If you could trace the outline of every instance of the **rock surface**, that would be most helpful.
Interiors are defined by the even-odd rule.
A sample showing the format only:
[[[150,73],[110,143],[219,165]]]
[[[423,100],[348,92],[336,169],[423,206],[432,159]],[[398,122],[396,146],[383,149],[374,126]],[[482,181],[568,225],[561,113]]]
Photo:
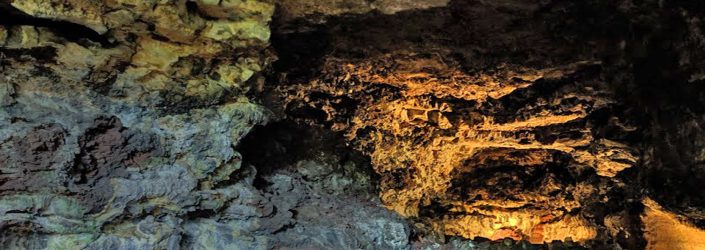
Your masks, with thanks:
[[[705,38],[702,34],[705,5],[691,1],[586,1],[336,0],[314,1],[286,0],[0,0],[0,193],[0,249],[566,249],[583,248],[634,249],[697,248],[703,246],[698,237],[705,225],[705,195],[700,188],[705,178],[705,91]]]
[[[273,118],[268,110],[244,95],[248,89],[264,82],[261,72],[273,58],[269,49],[269,25],[274,9],[273,3],[265,1],[65,1],[2,1],[3,20],[0,54],[0,152],[1,182],[0,217],[3,233],[0,243],[1,249],[181,249],[358,248],[405,248],[409,243],[409,228],[405,221],[374,202],[373,195],[366,199],[341,190],[368,185],[347,175],[316,169],[337,168],[336,162],[310,160],[298,163],[302,169],[313,169],[305,176],[317,181],[309,181],[293,170],[273,172],[263,178],[271,185],[258,189],[253,184],[257,171],[235,149],[254,126],[267,124]],[[341,218],[341,214],[354,216]]]
[[[630,1],[575,3],[506,0],[502,1],[452,1],[443,7],[399,12],[392,15],[374,14],[345,16],[325,20],[304,16],[302,21],[276,26],[275,40],[296,42],[274,46],[291,54],[275,63],[282,72],[279,85],[273,87],[273,106],[296,121],[323,126],[343,133],[353,146],[370,157],[375,171],[380,175],[380,199],[390,209],[421,224],[415,229],[429,234],[498,240],[507,238],[541,244],[567,240],[598,248],[653,248],[653,234],[642,234],[641,201],[654,197],[690,219],[700,221],[702,192],[694,191],[674,197],[680,188],[695,190],[695,182],[703,173],[695,159],[699,157],[700,119],[702,115],[702,85],[692,85],[703,68],[697,59],[699,52],[702,6],[683,2],[663,4]],[[687,101],[668,98],[671,93],[687,96]],[[689,134],[695,144],[686,143],[682,133]],[[683,40],[666,35],[675,32],[684,36]],[[686,123],[677,125],[668,118]]]

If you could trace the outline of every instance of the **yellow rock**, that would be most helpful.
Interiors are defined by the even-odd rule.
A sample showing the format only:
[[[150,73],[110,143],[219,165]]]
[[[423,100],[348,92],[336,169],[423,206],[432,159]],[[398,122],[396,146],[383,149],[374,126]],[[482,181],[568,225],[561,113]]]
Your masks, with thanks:
[[[152,21],[155,25],[155,32],[160,35],[174,42],[189,43],[196,39],[196,32],[204,27],[204,20],[197,16],[188,14],[184,4],[172,5],[160,5],[162,4],[156,6],[153,11],[146,12],[145,17]]]
[[[204,98],[219,98],[223,91],[223,90],[227,88],[215,81],[201,80],[191,80],[187,82],[185,94],[188,96],[196,96]]]
[[[19,10],[24,12],[32,16],[42,18],[47,18],[66,21],[86,26],[101,34],[106,32],[107,28],[103,23],[102,17],[103,11],[100,2],[88,0],[12,0],[11,5]]]
[[[36,47],[40,45],[39,32],[35,27],[31,26],[16,26],[11,29],[9,36],[6,41],[6,46],[10,48],[31,48]]]
[[[234,38],[239,39],[256,39],[266,43],[270,37],[270,31],[268,26],[264,23],[253,20],[246,20],[244,21],[235,22],[225,21],[217,21],[209,23],[207,28],[203,32],[204,36],[213,39],[221,41]]]
[[[227,87],[233,86],[238,83],[241,82],[240,77],[241,79],[242,72],[239,68],[233,65],[219,65],[217,71],[218,75],[219,75],[218,79],[212,79],[221,82],[222,82],[224,86],[229,86]]]
[[[57,61],[58,61],[72,68],[86,68],[93,65],[97,64],[101,64],[101,62],[105,61],[106,57],[98,58],[101,56],[95,54],[90,50],[75,43],[68,43],[65,47],[57,52]]]
[[[19,10],[34,17],[75,23],[90,28],[102,35],[98,40],[89,37],[81,42],[69,42],[63,37],[54,35],[48,28],[28,26],[0,27],[0,45],[7,48],[22,48],[53,47],[42,52],[56,52],[55,60],[59,67],[77,69],[89,79],[103,83],[111,83],[115,86],[101,86],[125,95],[126,99],[148,102],[178,102],[182,96],[196,97],[198,101],[210,103],[228,93],[233,94],[246,89],[245,83],[264,67],[268,62],[259,52],[266,49],[269,42],[270,33],[268,24],[274,11],[273,1],[267,0],[230,1],[164,0],[9,0],[10,4]],[[188,7],[194,1],[199,9],[195,11]],[[245,54],[235,48],[250,47]],[[153,98],[167,93],[165,98]],[[54,56],[50,53],[46,53],[42,56]]]
[[[143,67],[163,72],[167,72],[172,64],[178,61],[179,57],[190,55],[192,52],[189,47],[181,46],[171,43],[156,40],[149,38],[144,38],[139,41],[137,52],[132,59],[132,64],[138,67]]]
[[[653,250],[686,250],[705,249],[705,230],[696,227],[663,208],[656,202],[648,198],[643,201],[645,209],[641,216],[644,227],[644,237],[647,242],[646,249]]]
[[[549,215],[534,214],[526,211],[509,212],[505,211],[485,211],[488,213],[475,216],[465,216],[454,219],[447,219],[440,222],[446,234],[470,238],[481,237],[493,240],[500,240],[506,238],[511,238],[515,240],[527,240],[535,244],[551,243],[554,240],[565,240],[569,238],[575,241],[584,241],[592,239],[597,235],[597,231],[590,223],[579,217],[566,215],[561,217],[560,220],[552,221],[553,217]]]
[[[128,10],[124,9],[120,9],[112,12],[107,13],[104,15],[104,19],[105,25],[109,28],[114,28],[130,24],[130,23],[134,22],[135,18],[134,13]]]
[[[198,0],[197,3],[200,10],[208,16],[218,18],[236,20],[243,16],[248,16],[262,22],[268,22],[273,14],[274,10],[274,6],[273,4],[260,1],[227,0]]]

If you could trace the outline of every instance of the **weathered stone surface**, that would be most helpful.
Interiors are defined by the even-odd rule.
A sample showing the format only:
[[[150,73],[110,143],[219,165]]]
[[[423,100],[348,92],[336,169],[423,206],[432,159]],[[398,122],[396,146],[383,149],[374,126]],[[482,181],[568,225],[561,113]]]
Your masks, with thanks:
[[[46,18],[67,21],[88,27],[99,33],[105,33],[107,29],[104,24],[102,16],[104,7],[98,1],[82,0],[32,0],[28,1],[18,0],[13,0],[9,3],[14,7],[32,16],[40,18]]]
[[[376,30],[353,33],[330,31],[336,42],[336,53],[323,57],[320,77],[307,82],[293,82],[280,88],[287,113],[302,121],[321,123],[346,133],[348,140],[370,156],[375,170],[382,176],[380,196],[386,206],[404,216],[428,221],[432,231],[469,238],[481,237],[496,240],[505,238],[524,239],[536,244],[569,239],[582,242],[598,238],[601,221],[589,219],[594,217],[589,208],[610,199],[608,191],[622,184],[609,178],[637,163],[636,151],[625,144],[592,134],[593,113],[610,108],[615,101],[603,79],[596,72],[601,66],[601,61],[577,54],[565,61],[555,62],[542,59],[550,57],[561,58],[560,51],[547,52],[551,47],[539,48],[537,44],[556,44],[548,34],[535,33],[521,41],[505,41],[496,45],[470,39],[458,47],[452,47],[433,37],[406,46],[393,43],[395,37],[410,35],[403,27],[415,28],[421,18],[432,20],[418,29],[432,29],[448,39],[472,37],[467,33],[450,34],[456,26],[448,26],[449,9],[403,14],[413,25],[406,25],[385,17],[361,19]],[[519,20],[539,7],[526,5],[514,6],[507,2],[505,8],[516,8],[518,15],[467,17],[463,19],[480,31],[487,25],[514,33],[488,34],[490,39],[508,38],[526,31],[510,29],[513,22],[502,18]],[[505,47],[514,46],[529,48],[527,60],[535,60],[535,67],[517,63],[494,64],[472,59],[478,55],[469,54],[458,60],[453,55],[474,46],[486,53],[501,53]],[[360,51],[365,56],[351,57],[345,51],[358,49],[352,45],[359,36],[367,37],[375,47],[385,51]],[[484,13],[494,6],[457,3],[455,7],[471,13]],[[300,117],[306,109],[320,110],[318,116]],[[373,23],[388,23],[389,27],[380,27]]]
[[[277,27],[275,41],[294,41],[290,44],[273,44],[289,54],[274,65],[283,71],[272,106],[283,105],[279,111],[300,122],[318,125],[345,133],[348,141],[371,158],[374,169],[381,176],[380,197],[387,207],[408,218],[424,222],[419,229],[434,234],[498,240],[509,238],[538,244],[571,240],[586,246],[640,248],[644,246],[640,221],[634,210],[643,206],[638,201],[657,194],[661,202],[677,203],[680,211],[699,221],[701,208],[699,190],[676,196],[686,199],[678,202],[674,196],[678,187],[692,189],[702,173],[697,162],[700,140],[692,139],[695,144],[685,143],[684,132],[697,139],[702,100],[697,93],[686,100],[674,100],[657,93],[666,89],[685,96],[688,89],[698,93],[703,88],[687,84],[703,67],[688,58],[701,56],[699,52],[687,55],[675,51],[692,51],[692,41],[703,41],[693,20],[702,16],[701,5],[678,2],[655,10],[653,3],[615,2],[565,3],[509,0],[505,1],[451,1],[447,7],[401,12],[392,15],[366,14],[323,19],[311,16]],[[645,112],[669,113],[662,108],[688,110],[664,116],[687,123],[677,125],[662,118],[655,122]],[[629,27],[647,27],[658,26],[658,35],[642,29],[635,38],[622,33]],[[685,181],[658,183],[663,172]],[[669,24],[687,39],[669,37]],[[659,46],[673,48],[668,56],[657,51]],[[646,40],[659,43],[651,49],[641,47]],[[313,37],[323,37],[312,45],[303,42]],[[644,132],[653,126],[661,128],[660,132]],[[671,194],[659,190],[658,186],[668,186]],[[685,172],[698,174],[686,178]],[[687,152],[674,153],[681,147]],[[645,104],[656,99],[659,104]]]
[[[263,82],[261,72],[273,58],[267,48],[270,34],[268,26],[275,6],[267,1],[196,2],[195,7],[186,1],[14,1],[6,14],[17,17],[18,23],[2,23],[0,102],[0,219],[3,230],[0,246],[4,249],[125,249],[327,248],[346,249],[369,248],[400,249],[409,247],[410,230],[406,221],[380,205],[371,192],[371,177],[351,161],[342,165],[334,160],[303,160],[290,163],[301,168],[303,175],[291,169],[259,174],[235,149],[254,126],[268,123],[273,115],[245,95],[252,84]],[[70,28],[77,34],[63,33],[53,25]],[[264,187],[254,185],[255,177],[268,184]]]
[[[272,0],[0,0],[0,179],[0,249],[544,249],[549,248],[661,249],[665,246],[699,247],[705,199],[700,187],[705,178],[704,102],[703,3],[688,1],[582,1],[326,0],[322,1]]]
[[[239,20],[205,18],[190,10],[186,1],[161,2],[153,1],[10,1],[13,8],[3,7],[3,16],[15,17],[17,22],[3,23],[1,55],[0,92],[3,107],[0,111],[0,148],[2,175],[2,199],[3,249],[23,248],[40,249],[175,249],[182,244],[184,222],[190,219],[187,213],[200,209],[202,193],[213,192],[220,205],[211,209],[223,208],[234,198],[219,194],[236,187],[214,191],[214,185],[228,180],[240,167],[241,158],[233,148],[254,125],[266,123],[269,118],[265,109],[251,102],[243,95],[249,80],[258,78],[257,73],[267,66],[268,30],[254,30],[217,40],[198,35],[211,23],[250,22],[259,27],[266,27],[270,16],[241,14],[232,18]],[[62,33],[58,27],[70,27],[74,33]],[[274,8],[270,3],[260,2],[261,8]],[[236,51],[246,47],[245,53]]]

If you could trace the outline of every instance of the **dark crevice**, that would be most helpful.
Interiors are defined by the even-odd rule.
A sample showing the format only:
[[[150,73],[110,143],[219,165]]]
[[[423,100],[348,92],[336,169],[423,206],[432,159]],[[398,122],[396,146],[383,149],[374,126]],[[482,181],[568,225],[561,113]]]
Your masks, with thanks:
[[[6,3],[0,3],[0,13],[3,13],[0,17],[0,25],[10,27],[24,25],[47,28],[55,34],[62,37],[71,42],[74,42],[87,47],[91,46],[91,43],[97,43],[104,47],[111,47],[115,45],[107,36],[99,34],[99,33],[85,26],[78,24],[65,21],[48,19],[42,18],[38,18],[28,15]]]
[[[693,50],[688,48],[692,34],[684,20],[680,8],[696,13],[703,11],[701,1],[669,1],[648,19],[633,21],[629,29],[632,33],[627,41],[625,50],[629,53],[629,65],[622,69],[631,71],[633,78],[628,84],[614,86],[616,93],[624,104],[623,119],[629,120],[640,129],[624,139],[641,148],[642,158],[638,166],[624,172],[622,178],[629,186],[640,187],[643,196],[652,198],[668,210],[684,215],[700,228],[705,228],[705,220],[690,212],[705,210],[705,194],[700,190],[705,180],[705,165],[694,161],[700,149],[695,143],[702,130],[702,125],[697,125],[705,116],[705,85],[689,83],[689,79],[695,68],[683,64],[683,56],[697,57],[702,55],[701,50]]]
[[[275,31],[272,35],[272,45],[277,52],[278,56],[278,60],[273,63],[273,70],[276,72],[287,72],[284,77],[294,82],[306,82],[318,73],[322,63],[323,57],[331,48],[330,34],[321,26],[314,26],[309,30],[302,32],[283,33]]]
[[[236,150],[242,154],[243,160],[243,165],[254,165],[257,170],[257,176],[254,181],[254,185],[261,189],[272,184],[262,177],[267,176],[281,169],[296,170],[291,167],[298,161],[316,159],[329,162],[333,164],[343,164],[349,161],[355,162],[357,166],[365,166],[370,167],[369,158],[348,146],[342,136],[327,129],[298,124],[291,121],[281,121],[262,126],[258,126],[241,141]],[[373,169],[360,169],[361,172],[374,175]],[[380,178],[375,175],[375,180]]]
[[[31,61],[33,60],[39,63],[51,63],[55,61],[57,50],[53,47],[38,47],[26,49],[13,49],[1,47],[0,50],[0,59],[8,58],[12,58],[14,60],[22,62],[25,61]],[[4,60],[0,60],[0,66],[7,62]],[[52,74],[54,73],[47,69],[46,74]]]

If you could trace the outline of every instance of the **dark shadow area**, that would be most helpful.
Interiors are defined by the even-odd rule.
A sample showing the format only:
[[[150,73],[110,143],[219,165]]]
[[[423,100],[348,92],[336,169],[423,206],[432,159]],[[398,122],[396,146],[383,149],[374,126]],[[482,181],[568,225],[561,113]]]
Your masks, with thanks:
[[[110,47],[115,44],[109,41],[107,37],[102,35],[91,29],[82,25],[65,21],[37,18],[26,14],[9,5],[9,3],[0,2],[0,25],[8,27],[24,25],[47,28],[55,34],[61,36],[67,40],[73,42],[83,45],[86,45],[87,41],[98,43],[104,47]]]
[[[705,55],[698,45],[692,44],[695,35],[683,18],[682,9],[702,14],[705,9],[702,1],[670,1],[653,13],[651,19],[632,21],[630,28],[632,32],[627,41],[627,58],[629,67],[623,69],[628,70],[633,78],[623,85],[614,86],[625,108],[624,113],[638,129],[632,135],[639,135],[625,138],[642,150],[642,158],[639,165],[626,171],[622,174],[625,182],[641,191],[667,209],[682,215],[699,227],[705,229],[705,193],[702,188],[705,181],[705,163],[702,159],[705,145],[705,99],[705,84],[702,80],[691,82],[690,77],[703,65],[701,60]]]
[[[530,5],[507,6],[476,3],[472,1],[451,1],[447,7],[402,11],[389,16],[375,11],[363,14],[345,14],[338,16],[307,16],[285,22],[278,19],[284,10],[278,9],[272,24],[272,44],[279,58],[274,64],[278,84],[302,83],[326,73],[321,71],[326,57],[333,57],[351,61],[372,59],[386,54],[409,53],[431,56],[442,56],[446,62],[458,63],[469,72],[483,70],[505,64],[517,64],[529,67],[537,67],[603,56],[604,48],[595,49],[596,43],[588,44],[585,40],[597,38],[617,41],[622,30],[620,26],[604,29],[615,23],[608,20],[620,18],[606,8],[576,4],[555,4],[550,0],[536,16]],[[572,22],[560,22],[566,19],[567,10]],[[586,26],[581,20],[590,20]],[[566,39],[572,35],[576,39]]]
[[[302,23],[287,24],[287,26],[295,26],[300,25],[307,28],[303,30],[297,30],[287,27],[272,27],[273,31],[271,39],[272,46],[277,53],[278,59],[273,64],[273,68],[274,72],[286,74],[279,77],[298,82],[305,82],[316,75],[320,70],[323,58],[332,48],[329,33],[324,25],[317,25]]]
[[[254,185],[266,185],[261,177],[268,175],[279,169],[289,169],[295,171],[295,163],[304,160],[318,160],[341,165],[349,161],[355,162],[357,166],[364,166],[368,169],[360,169],[360,171],[374,176],[374,180],[380,179],[371,168],[370,159],[348,146],[342,136],[327,129],[302,125],[289,121],[273,122],[264,126],[258,126],[243,139],[236,150],[242,154],[244,164],[251,164],[257,168],[257,178]]]

